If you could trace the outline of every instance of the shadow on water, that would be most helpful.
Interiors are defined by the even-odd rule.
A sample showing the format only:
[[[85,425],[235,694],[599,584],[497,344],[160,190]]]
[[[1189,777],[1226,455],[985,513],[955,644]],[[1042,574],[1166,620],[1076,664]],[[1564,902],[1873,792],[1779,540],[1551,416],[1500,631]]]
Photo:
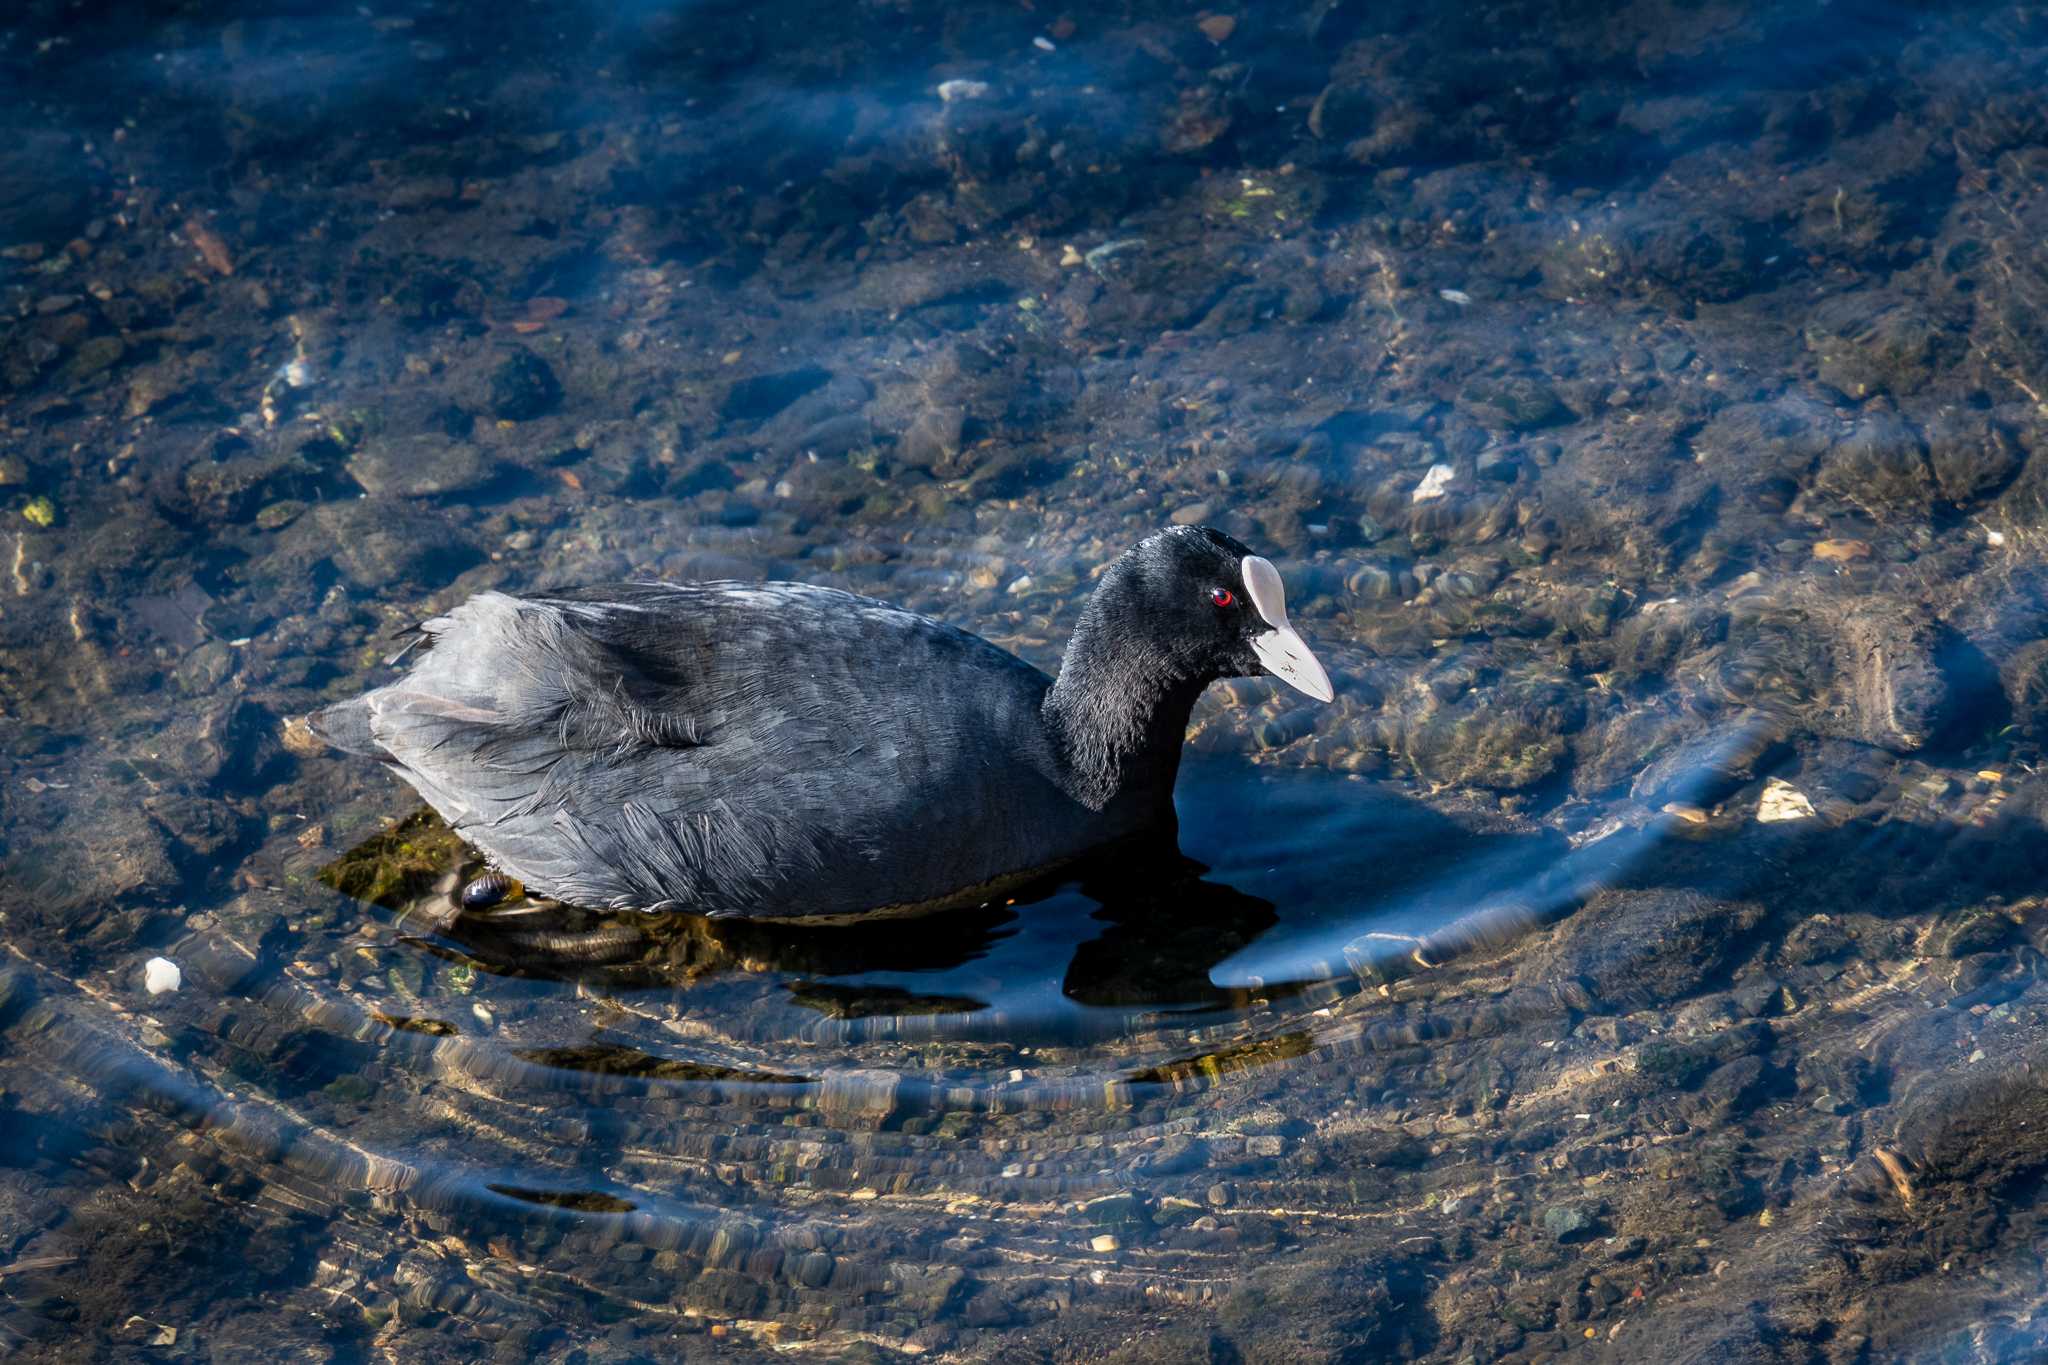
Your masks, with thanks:
[[[1134,1019],[1151,1026],[1167,1015],[1199,1020],[1356,970],[1370,960],[1408,955],[1429,938],[1500,902],[1553,905],[1565,840],[1552,831],[1511,831],[1502,820],[1461,822],[1410,798],[1339,773],[1263,772],[1236,760],[1202,759],[1188,763],[1179,789],[1180,848],[1124,847],[1020,890],[1003,902],[899,920],[821,926],[671,915],[591,914],[545,902],[521,901],[477,913],[453,914],[453,867],[417,869],[434,887],[416,899],[387,898],[405,923],[436,918],[440,932],[417,940],[423,950],[510,977],[585,983],[640,997],[669,992],[679,1002],[730,977],[773,985],[803,1011],[857,1022],[862,1036],[878,1037],[892,1018],[916,1017],[918,1031],[1026,1042],[1053,1037],[1110,1036]],[[324,876],[341,885],[356,884],[350,868],[377,859],[395,835],[385,835],[340,860]],[[1344,946],[1331,963],[1312,956],[1332,943]],[[435,825],[426,815],[404,826],[409,835]]]
[[[1585,831],[1577,839],[1476,811],[1462,818],[1344,774],[1264,769],[1220,757],[1190,760],[1181,783],[1179,849],[1119,853],[1050,878],[1004,902],[912,919],[814,927],[684,915],[593,914],[534,900],[461,914],[454,893],[477,861],[426,813],[337,860],[326,877],[358,891],[375,885],[406,950],[458,971],[489,973],[542,1002],[593,993],[618,1013],[592,1035],[530,1041],[510,1049],[523,1062],[640,1085],[820,1086],[874,1045],[958,1046],[941,1067],[978,1095],[994,1073],[973,1048],[998,1043],[1006,1060],[1039,1045],[1066,1049],[1061,1066],[1107,1077],[1163,1077],[1132,1058],[1213,1043],[1247,1062],[1283,1060],[1303,1049],[1260,1050],[1259,1038],[1298,1037],[1304,1017],[1350,995],[1498,951],[1607,894],[1635,897],[1637,917],[1594,935],[1564,933],[1552,963],[1573,988],[1547,1005],[1562,1019],[1629,999],[1675,1001],[1724,979],[1719,969],[1686,962],[1684,990],[1652,987],[1664,958],[1687,951],[1686,905],[1732,905],[1735,929],[1712,950],[1723,959],[1768,918],[1781,924],[1839,906],[1844,895],[1891,912],[2027,895],[2045,871],[2041,849],[2004,833],[2030,817],[2035,797],[2021,796],[1995,821],[1915,820],[1911,798],[1875,788],[1869,776],[1808,765],[1757,741],[1764,722],[1752,719],[1698,754],[1699,770],[1667,782],[1662,794],[1711,796],[1739,754],[1772,756],[1825,799],[1831,784],[1875,799],[1846,817],[1763,823],[1678,802]],[[398,1030],[447,1037],[459,1025],[375,1013]],[[390,874],[394,846],[417,859],[397,881]],[[704,1053],[707,1038],[739,1051]]]

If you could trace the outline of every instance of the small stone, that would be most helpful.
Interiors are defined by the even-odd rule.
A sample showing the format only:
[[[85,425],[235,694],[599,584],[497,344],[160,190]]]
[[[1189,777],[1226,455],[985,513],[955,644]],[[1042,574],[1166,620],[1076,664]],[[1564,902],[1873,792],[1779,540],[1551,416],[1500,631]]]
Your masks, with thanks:
[[[1277,1135],[1261,1135],[1248,1138],[1245,1151],[1251,1156],[1270,1158],[1282,1155],[1284,1148],[1284,1138]]]
[[[1771,778],[1767,782],[1758,806],[1757,821],[1766,823],[1787,822],[1811,818],[1816,814],[1811,801],[1796,788],[1779,778]]]
[[[178,966],[167,958],[154,957],[145,964],[144,988],[152,996],[179,990],[182,983],[182,974]]]
[[[266,505],[256,514],[255,521],[260,530],[278,530],[291,523],[307,509],[307,503],[288,499]]]
[[[900,454],[906,464],[942,475],[952,472],[963,448],[966,410],[957,406],[933,406],[922,411],[905,433],[900,444]]]
[[[1461,404],[1480,421],[1489,427],[1512,431],[1532,430],[1566,421],[1572,416],[1554,390],[1539,379],[1528,376],[1513,376],[1501,379],[1473,381],[1461,395]]]
[[[118,336],[107,335],[90,338],[81,344],[64,371],[68,378],[78,381],[90,379],[113,367],[125,353],[125,342]]]
[[[791,370],[753,375],[736,382],[721,405],[721,415],[728,420],[759,422],[768,420],[802,398],[825,386],[832,379],[829,372],[817,366],[802,366]]]
[[[1170,520],[1173,524],[1185,526],[1205,524],[1212,516],[1214,511],[1208,502],[1196,502],[1180,507],[1170,514]]]
[[[439,433],[426,433],[404,438],[368,440],[347,459],[346,471],[364,491],[374,496],[433,497],[482,487],[498,472],[496,466],[471,443],[451,439]]]
[[[1058,265],[1064,268],[1073,268],[1081,266],[1086,259],[1079,250],[1071,244],[1067,244],[1063,249]]]
[[[1211,1207],[1222,1208],[1227,1206],[1231,1203],[1233,1191],[1230,1185],[1219,1182],[1210,1186],[1206,1192],[1205,1197],[1206,1201]]]
[[[46,496],[38,496],[30,501],[23,509],[22,515],[33,525],[44,528],[54,525],[58,516],[58,510],[53,500]]]
[[[1116,1236],[1108,1234],[1101,1234],[1091,1239],[1090,1246],[1093,1251],[1100,1253],[1111,1253],[1119,1250],[1121,1243]]]
[[[950,79],[939,84],[937,93],[942,102],[949,103],[962,100],[976,100],[984,98],[991,92],[991,86],[986,82],[967,79]]]
[[[1197,21],[1197,27],[1212,43],[1221,44],[1227,41],[1233,34],[1238,23],[1234,16],[1225,14],[1209,15]]]
[[[513,353],[493,372],[490,382],[490,408],[494,416],[502,420],[522,421],[541,416],[559,404],[562,394],[560,383],[546,361],[531,352],[521,350]]]
[[[1393,574],[1383,566],[1368,564],[1359,566],[1347,575],[1345,581],[1346,590],[1363,598],[1375,600],[1384,599],[1394,594],[1397,584]]]
[[[1829,562],[1844,563],[1870,558],[1873,549],[1867,542],[1854,539],[1830,539],[1815,543],[1812,553],[1815,558]]]
[[[819,1110],[826,1113],[847,1114],[878,1118],[884,1117],[894,1109],[901,1075],[883,1069],[850,1069],[829,1074],[821,1087],[817,1102]]]
[[[182,229],[186,237],[198,251],[208,266],[223,276],[231,276],[236,272],[232,256],[225,242],[217,232],[201,218],[194,216],[183,222]]]
[[[1371,132],[1384,100],[1381,92],[1367,81],[1340,81],[1327,86],[1313,103],[1307,118],[1308,131],[1317,138],[1346,144]]]
[[[2015,924],[1996,910],[1982,906],[1967,908],[1938,925],[1927,937],[1924,951],[1931,956],[1955,959],[1998,950],[2010,942],[2015,932]]]
[[[1544,1231],[1555,1240],[1562,1243],[1584,1239],[1594,1231],[1598,1220],[1592,1211],[1584,1206],[1573,1204],[1558,1204],[1545,1209],[1541,1220]]]
[[[281,740],[282,746],[287,752],[300,757],[312,757],[328,752],[328,745],[312,730],[305,717],[296,716],[288,719],[283,723]]]
[[[1418,503],[1434,500],[1443,496],[1454,479],[1456,471],[1453,466],[1446,464],[1437,464],[1430,467],[1411,495],[1411,502]]]
[[[1705,810],[1697,806],[1672,801],[1662,807],[1662,812],[1686,824],[1698,826],[1708,824],[1709,816]]]
[[[1521,471],[1520,462],[1510,450],[1496,449],[1485,452],[1478,457],[1476,469],[1481,478],[1500,483],[1513,483],[1519,478]]]

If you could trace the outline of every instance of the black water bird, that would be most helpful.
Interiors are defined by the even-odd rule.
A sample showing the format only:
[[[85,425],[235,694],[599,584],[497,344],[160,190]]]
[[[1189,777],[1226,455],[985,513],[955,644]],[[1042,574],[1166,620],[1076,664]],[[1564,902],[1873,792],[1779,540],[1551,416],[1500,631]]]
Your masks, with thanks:
[[[402,678],[309,718],[329,743],[389,762],[460,835],[533,892],[585,907],[814,920],[972,902],[1121,838],[1174,832],[1172,793],[1191,707],[1211,681],[1270,673],[1320,701],[1333,697],[1329,677],[1288,620],[1278,571],[1228,535],[1179,526],[1147,538],[1103,572],[1055,679],[978,636],[866,597],[800,584],[634,582],[525,598],[485,592],[419,627],[426,647]]]

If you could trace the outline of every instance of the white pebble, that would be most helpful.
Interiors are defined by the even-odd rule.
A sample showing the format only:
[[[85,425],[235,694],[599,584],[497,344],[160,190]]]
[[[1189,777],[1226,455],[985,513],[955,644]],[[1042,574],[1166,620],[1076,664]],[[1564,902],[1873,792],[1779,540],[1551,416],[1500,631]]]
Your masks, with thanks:
[[[1450,288],[1443,288],[1438,291],[1441,298],[1456,305],[1463,306],[1469,305],[1472,301],[1470,295],[1461,290]]]
[[[1051,52],[1056,51],[1056,45],[1049,39],[1043,36],[1038,36],[1033,38],[1033,45],[1042,51]]]
[[[176,964],[164,957],[155,957],[146,962],[144,986],[151,996],[178,991],[182,983],[182,973]]]
[[[942,102],[950,103],[959,100],[969,100],[985,98],[990,92],[992,87],[986,82],[975,80],[956,78],[939,83],[937,93]]]
[[[1813,817],[1815,812],[1810,800],[1797,789],[1781,779],[1771,778],[1767,782],[1759,804],[1756,818],[1760,822],[1781,822],[1801,820]]]
[[[1429,469],[1412,493],[1412,501],[1418,503],[1435,499],[1444,495],[1455,476],[1455,468],[1448,464],[1436,464]]]

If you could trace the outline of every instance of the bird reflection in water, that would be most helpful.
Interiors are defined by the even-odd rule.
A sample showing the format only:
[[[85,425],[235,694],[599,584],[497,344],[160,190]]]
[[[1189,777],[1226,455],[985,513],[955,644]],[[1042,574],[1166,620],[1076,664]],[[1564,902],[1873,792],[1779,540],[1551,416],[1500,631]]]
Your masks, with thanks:
[[[775,982],[786,1004],[838,1021],[951,1015],[962,1032],[1023,1029],[1093,1014],[1203,1014],[1240,1009],[1346,970],[1333,946],[1363,936],[1401,945],[1468,914],[1485,895],[1543,881],[1564,853],[1554,837],[1471,827],[1395,794],[1327,773],[1264,774],[1223,760],[1195,759],[1184,774],[1176,836],[1123,845],[985,903],[909,918],[815,924],[664,914],[594,912],[520,895],[476,909],[463,901],[483,865],[426,812],[330,867],[329,883],[389,907],[418,949],[502,976],[581,983],[619,992],[690,991],[742,977]],[[419,859],[407,876],[393,877],[389,842],[403,834]],[[351,864],[381,868],[381,880],[347,872]],[[1258,973],[1217,968],[1256,959]]]

